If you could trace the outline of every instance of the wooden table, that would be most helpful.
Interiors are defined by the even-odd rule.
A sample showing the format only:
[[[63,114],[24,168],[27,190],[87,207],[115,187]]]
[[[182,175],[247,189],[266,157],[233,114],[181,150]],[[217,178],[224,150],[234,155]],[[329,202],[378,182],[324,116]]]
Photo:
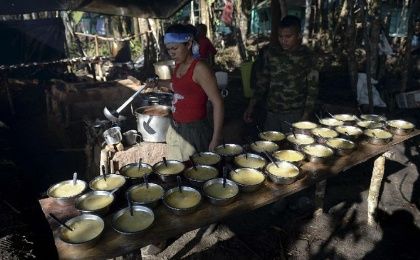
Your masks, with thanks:
[[[310,163],[304,164],[301,168],[303,173],[301,178],[293,184],[287,185],[277,185],[266,179],[263,187],[257,191],[250,193],[241,193],[238,199],[233,203],[227,206],[222,207],[214,206],[204,200],[197,212],[184,216],[175,216],[161,204],[155,211],[155,222],[153,226],[147,233],[136,235],[127,236],[121,235],[112,229],[110,225],[110,216],[105,217],[106,227],[103,236],[94,247],[87,249],[81,249],[67,244],[61,241],[57,235],[57,225],[48,216],[47,218],[53,230],[55,238],[55,242],[60,258],[67,259],[75,258],[80,259],[88,258],[91,259],[97,259],[110,258],[127,254],[153,242],[162,240],[182,234],[186,232],[218,221],[233,214],[237,214],[256,209],[290,195],[310,186],[319,183],[344,171],[354,166],[386,152],[393,146],[420,134],[420,130],[416,130],[405,136],[395,136],[392,142],[386,145],[373,145],[363,142],[359,143],[358,149],[349,155],[337,158],[331,165],[326,165]],[[63,207],[57,204],[51,199],[41,199],[40,203],[45,214],[53,213],[63,219],[78,215],[77,211],[72,207]]]

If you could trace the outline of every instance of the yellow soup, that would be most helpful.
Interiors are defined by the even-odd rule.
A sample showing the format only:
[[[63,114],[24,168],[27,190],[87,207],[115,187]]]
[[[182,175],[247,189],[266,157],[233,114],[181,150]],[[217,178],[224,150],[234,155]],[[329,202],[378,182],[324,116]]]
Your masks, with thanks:
[[[292,150],[281,150],[283,151],[278,151],[273,154],[273,156],[279,160],[293,162],[299,161],[303,160],[304,156],[302,153]]]
[[[102,223],[96,220],[90,219],[85,219],[74,222],[70,225],[69,225],[72,230],[73,228],[73,232],[67,229],[63,229],[62,236],[63,239],[72,243],[81,243],[89,241],[93,239],[99,235],[102,231],[104,227]]]
[[[91,195],[85,198],[81,201],[79,205],[82,210],[87,210],[92,211],[104,208],[110,204],[113,200],[111,196],[107,195],[100,195],[94,194],[96,195]]]
[[[205,188],[205,193],[211,197],[213,198],[222,199],[226,199],[234,197],[238,192],[238,190],[231,186],[227,184],[226,184],[224,188],[222,183],[220,183],[217,182],[210,185]]]
[[[125,182],[125,181],[124,177],[120,176],[108,176],[105,181],[103,178],[99,178],[94,181],[92,185],[92,189],[97,190],[103,190],[108,191],[116,189],[122,186]]]
[[[138,177],[142,177],[147,174],[150,174],[152,171],[152,169],[147,167],[142,167],[132,166],[134,167],[130,167],[124,170],[123,174],[126,176],[134,178]]]
[[[264,176],[262,173],[248,169],[240,169],[235,172],[231,172],[231,179],[236,182],[245,185],[255,185],[260,183],[264,181]]]
[[[267,171],[271,174],[281,177],[295,177],[299,174],[299,170],[296,168],[289,165],[282,164],[278,164],[279,166],[278,168],[275,164],[271,164],[267,167]]]
[[[86,185],[82,182],[76,182],[76,185],[73,185],[73,182],[69,182],[61,185],[58,185],[57,187],[50,191],[50,194],[52,197],[59,198],[73,197],[79,194],[84,190],[85,186]]]
[[[219,162],[220,158],[220,157],[214,154],[204,154],[206,155],[195,156],[194,155],[193,160],[196,164],[209,165],[213,165]]]
[[[184,170],[184,165],[181,163],[170,163],[168,162],[166,166],[164,163],[163,163],[158,166],[156,170],[159,174],[166,175],[178,174]]]
[[[154,216],[147,212],[141,211],[133,211],[133,215],[132,217],[129,210],[127,210],[120,216],[115,220],[114,224],[116,228],[117,229],[126,232],[138,232],[144,230],[150,226],[153,222],[154,220]]]
[[[264,167],[266,161],[261,158],[253,157],[249,156],[247,157],[243,155],[240,156],[236,156],[234,160],[237,165],[241,167],[250,168],[260,168]]]
[[[138,186],[134,189],[130,191],[130,195],[133,201],[142,203],[146,203],[155,201],[159,199],[163,196],[164,191],[163,190],[160,186],[154,185],[150,185],[147,189],[145,184],[141,186]]]
[[[191,168],[187,171],[185,173],[186,176],[194,180],[203,181],[205,181],[216,177],[218,174],[217,170],[215,168],[201,167],[197,167],[196,170],[193,168]]]
[[[191,191],[187,190],[184,190],[180,193],[178,189],[167,196],[165,199],[168,205],[174,208],[183,209],[190,208],[196,206],[200,201],[200,195],[196,192]]]

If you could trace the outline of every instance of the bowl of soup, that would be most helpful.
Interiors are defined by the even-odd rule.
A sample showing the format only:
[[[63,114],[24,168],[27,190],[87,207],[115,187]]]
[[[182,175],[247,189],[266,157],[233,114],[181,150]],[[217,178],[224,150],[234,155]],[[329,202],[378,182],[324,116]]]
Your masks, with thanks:
[[[124,208],[118,211],[113,215],[112,220],[112,228],[118,232],[125,235],[129,235],[138,234],[150,228],[154,222],[155,219],[153,211],[147,207],[143,206],[136,205],[132,207],[132,215],[129,207]]]
[[[162,181],[167,182],[172,182],[176,181],[176,178],[180,173],[184,171],[185,167],[185,166],[182,162],[175,160],[167,160],[165,161],[161,161],[157,163],[153,166],[154,172],[159,176]]]
[[[204,194],[212,204],[221,206],[230,204],[238,197],[239,193],[239,189],[238,185],[234,182],[230,180],[221,178],[216,178],[218,179],[213,179],[206,182],[203,186],[203,192]]]
[[[391,132],[381,129],[368,129],[364,131],[364,135],[366,136],[367,140],[370,144],[379,145],[384,145],[388,143],[392,140],[393,135]]]
[[[81,196],[76,199],[75,204],[76,209],[83,213],[87,213],[101,215],[105,215],[108,211],[110,206],[114,200],[114,195],[107,191],[91,191]]]
[[[183,215],[192,213],[196,211],[199,206],[201,202],[201,196],[200,192],[195,189],[191,187],[185,186],[176,187],[166,191],[163,200],[165,206],[175,214],[178,215]]]
[[[358,127],[346,125],[342,126],[339,126],[334,129],[340,134],[341,138],[342,136],[344,139],[353,140],[357,140],[363,133],[362,129],[361,129]]]
[[[293,164],[290,163],[285,161],[280,161],[278,162],[272,162],[268,164],[265,170],[265,171],[271,180],[273,182],[277,184],[290,184],[297,180],[299,173],[299,168]]]
[[[334,117],[334,118],[343,122],[344,125],[354,125],[357,118],[355,115],[351,114],[336,114],[332,116]]]
[[[269,141],[278,143],[284,140],[285,139],[285,135],[282,133],[278,131],[265,131],[260,133],[259,134],[259,138],[266,141]]]
[[[327,139],[326,145],[336,151],[336,154],[341,155],[346,155],[352,152],[356,147],[355,143],[349,140],[342,138],[332,138],[328,140]]]
[[[386,121],[387,119],[384,115],[370,114],[364,114],[360,115],[360,117],[363,121],[364,120],[370,121],[381,122]]]
[[[159,185],[154,183],[148,183],[146,186],[146,183],[140,183],[142,184],[135,185],[129,188],[127,191],[134,205],[137,205],[146,206],[150,208],[153,208],[159,205],[159,203],[163,197],[164,193],[164,189]]]
[[[343,121],[333,118],[321,118],[320,120],[319,118],[319,123],[324,126],[330,128],[332,128],[343,125],[344,123]]]
[[[250,144],[250,148],[253,152],[258,153],[265,153],[263,152],[271,153],[279,149],[279,145],[273,142],[269,141],[268,141],[258,140],[260,141],[255,141]]]
[[[124,166],[119,170],[121,175],[122,175],[128,179],[134,181],[141,181],[145,175],[150,175],[153,171],[153,170],[152,166],[146,163],[131,163]]]
[[[337,137],[338,135],[338,134],[335,130],[325,127],[318,127],[320,128],[316,128],[311,131],[312,135],[315,137],[317,142],[322,144],[326,142],[328,139]]]
[[[265,175],[260,171],[255,169],[249,168],[238,168],[240,169],[233,170],[229,172],[229,178],[236,183],[239,187],[241,191],[247,192],[251,192],[256,190],[260,188],[263,184],[265,180]]]
[[[413,123],[403,120],[391,120],[386,122],[387,129],[392,133],[396,135],[406,135],[414,130],[415,126]]]
[[[311,130],[315,129],[317,126],[318,125],[314,123],[309,121],[299,121],[301,122],[296,122],[292,124],[294,132],[300,134],[305,134],[309,135],[311,134]]]
[[[203,165],[216,166],[220,163],[221,159],[221,157],[219,154],[212,152],[200,152],[193,155],[192,156],[192,160],[193,160],[195,164]]]
[[[287,140],[291,143],[296,150],[300,150],[302,146],[311,144],[315,143],[315,139],[312,137],[308,135],[302,134],[291,134],[287,136]]]
[[[362,120],[357,122],[357,126],[363,129],[381,128],[384,126],[383,122],[370,120]]]
[[[117,174],[108,174],[105,179],[102,175],[96,177],[92,180],[90,181],[89,186],[92,190],[112,191],[120,189],[125,184],[126,180],[124,176]]]
[[[76,180],[76,183],[73,182],[73,180],[66,180],[53,185],[47,190],[47,195],[50,197],[55,199],[59,204],[64,205],[69,205],[74,203],[76,197],[79,196],[86,190],[87,186],[86,182],[81,180]]]
[[[333,149],[321,144],[311,144],[313,145],[308,145],[304,146],[302,150],[306,154],[306,158],[311,162],[322,163],[328,162],[332,157],[334,153]]]
[[[294,150],[281,150],[274,152],[272,155],[275,159],[281,161],[285,161],[293,164],[299,166],[302,164],[305,158],[305,155],[301,152]]]
[[[193,186],[200,187],[207,181],[211,179],[213,179],[217,177],[219,173],[217,169],[214,167],[206,165],[195,165],[185,170],[183,174],[184,176]]]
[[[89,247],[94,245],[103,233],[105,225],[103,219],[97,215],[89,214],[83,214],[70,219],[64,223],[73,230],[70,230],[62,226],[58,229],[58,235],[61,240],[66,243],[71,245],[78,246]]]
[[[250,153],[246,153],[244,154],[236,155],[233,161],[235,165],[241,168],[245,168],[262,169],[266,164],[266,160],[261,156],[256,154]]]
[[[235,156],[242,153],[243,151],[243,147],[237,144],[224,144],[216,147],[214,151],[221,156],[225,157],[225,159],[231,160]]]

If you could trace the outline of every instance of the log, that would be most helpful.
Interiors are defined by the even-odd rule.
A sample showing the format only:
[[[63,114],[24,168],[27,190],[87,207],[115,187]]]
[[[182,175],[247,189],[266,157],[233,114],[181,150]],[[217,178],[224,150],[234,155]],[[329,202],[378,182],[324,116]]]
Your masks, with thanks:
[[[384,173],[385,167],[385,157],[389,157],[388,153],[385,153],[380,156],[374,161],[374,165],[369,190],[367,202],[368,202],[368,225],[373,225],[376,223],[374,218],[378,203],[380,189]]]

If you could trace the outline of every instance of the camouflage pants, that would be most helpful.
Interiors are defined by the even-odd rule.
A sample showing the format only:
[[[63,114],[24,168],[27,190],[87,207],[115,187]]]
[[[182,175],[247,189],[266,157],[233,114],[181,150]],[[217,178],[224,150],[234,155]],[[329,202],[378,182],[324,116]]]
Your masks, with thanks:
[[[294,110],[296,111],[282,112],[278,112],[276,113],[268,111],[264,126],[264,130],[267,131],[279,131],[283,133],[290,133],[291,131],[291,126],[285,122],[293,123],[301,120],[301,119],[303,115],[303,110]]]
[[[211,140],[212,130],[210,125],[207,119],[201,120],[189,123],[176,123],[172,121],[170,125],[166,136],[166,140],[168,152],[168,159],[183,161],[188,161],[190,156],[196,153],[196,148],[199,151],[208,151],[208,147]]]

